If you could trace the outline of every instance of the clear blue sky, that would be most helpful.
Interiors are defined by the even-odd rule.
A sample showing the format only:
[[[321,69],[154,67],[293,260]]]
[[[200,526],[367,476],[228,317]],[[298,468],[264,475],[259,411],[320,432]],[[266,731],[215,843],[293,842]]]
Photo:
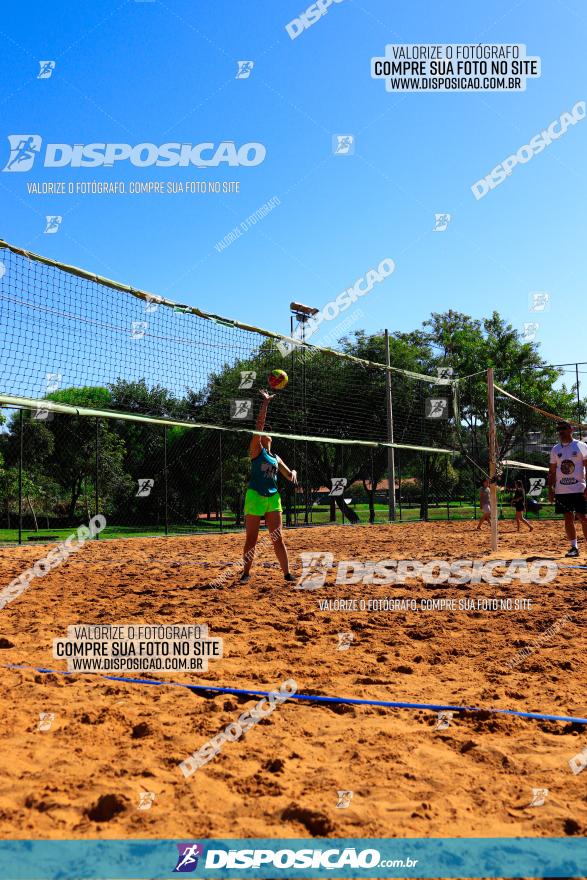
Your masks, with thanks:
[[[181,0],[76,2],[9,4],[0,27],[0,162],[9,158],[7,134],[40,133],[45,143],[259,141],[268,148],[264,164],[254,168],[133,169],[128,163],[112,169],[33,169],[27,173],[0,173],[0,235],[15,244],[202,308],[282,332],[287,330],[290,300],[322,306],[386,256],[396,260],[396,272],[360,301],[366,331],[414,329],[434,310],[458,309],[480,318],[496,309],[517,327],[529,320],[528,293],[547,290],[553,299],[550,312],[537,317],[542,355],[551,362],[587,360],[583,339],[587,120],[581,122],[478,202],[469,187],[575,103],[587,99],[585,72],[586,7],[582,0],[499,0],[490,3],[354,0],[331,5],[324,17],[292,42],[284,26],[309,5],[305,0],[281,0],[277,3]],[[542,57],[542,78],[528,80],[526,93],[389,94],[370,74],[370,62],[389,43],[526,43],[528,54]],[[239,195],[33,196],[26,193],[26,182],[96,180],[240,180]],[[275,195],[282,204],[220,254],[213,245]],[[355,156],[333,156],[330,139],[336,133],[356,136]],[[43,234],[45,214],[63,214],[63,225],[56,235]],[[434,213],[453,214],[446,233],[433,233]],[[57,61],[52,78],[37,80],[39,59]],[[249,79],[235,79],[238,59],[256,62]]]

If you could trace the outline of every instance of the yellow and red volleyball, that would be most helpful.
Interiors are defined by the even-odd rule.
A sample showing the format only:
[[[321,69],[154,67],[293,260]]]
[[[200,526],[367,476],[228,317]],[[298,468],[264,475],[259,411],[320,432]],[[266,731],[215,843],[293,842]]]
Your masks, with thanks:
[[[268,382],[271,388],[275,390],[280,390],[286,387],[288,383],[288,378],[287,373],[283,370],[279,369],[275,369],[270,372],[268,378]]]

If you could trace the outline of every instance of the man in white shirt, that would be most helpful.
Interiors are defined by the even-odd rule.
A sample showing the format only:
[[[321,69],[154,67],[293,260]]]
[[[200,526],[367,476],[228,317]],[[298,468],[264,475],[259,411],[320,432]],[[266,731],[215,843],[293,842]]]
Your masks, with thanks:
[[[571,543],[571,549],[566,553],[566,557],[579,557],[575,524],[575,513],[581,521],[584,537],[587,542],[587,480],[586,476],[587,458],[587,443],[573,439],[573,430],[570,423],[562,421],[557,423],[560,442],[551,449],[548,482],[550,501],[555,501],[555,513],[564,514],[565,532]]]

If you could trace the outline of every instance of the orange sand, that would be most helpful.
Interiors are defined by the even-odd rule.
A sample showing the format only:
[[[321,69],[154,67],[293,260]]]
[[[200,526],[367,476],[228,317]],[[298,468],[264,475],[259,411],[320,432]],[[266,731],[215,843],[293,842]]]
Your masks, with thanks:
[[[300,692],[407,701],[452,703],[586,716],[584,606],[586,572],[565,568],[550,585],[474,586],[334,586],[332,572],[322,590],[299,591],[284,583],[269,545],[261,550],[250,583],[236,586],[237,568],[221,590],[207,584],[241,554],[242,535],[207,536],[91,542],[0,612],[2,687],[0,782],[0,832],[4,838],[239,837],[284,837],[561,836],[587,833],[586,774],[572,775],[567,760],[587,746],[587,727],[483,714],[456,715],[447,730],[435,731],[436,713],[369,707],[330,706],[288,701],[186,780],[177,764],[257,701],[247,698],[199,696],[182,688],[133,686],[84,675],[66,677],[5,669],[3,664],[22,663],[65,669],[65,663],[52,658],[52,641],[72,623],[208,623],[211,634],[224,637],[224,659],[211,663],[207,673],[158,675],[162,679],[268,690],[293,677]],[[300,569],[299,552],[328,549],[339,559],[489,557],[489,533],[475,534],[472,524],[436,523],[364,527],[325,527],[285,532],[294,571]],[[486,612],[320,612],[319,598],[507,596],[532,599],[531,610]],[[567,549],[561,523],[538,523],[533,534],[517,533],[505,523],[497,558],[559,556]],[[0,549],[0,585],[7,583],[50,549],[38,545]],[[504,663],[565,614],[572,620],[512,671]],[[550,789],[544,807],[530,807],[532,788]],[[56,713],[50,731],[37,730],[40,711]],[[349,809],[337,809],[337,790],[354,791]],[[337,632],[353,631],[352,647],[339,652]],[[150,810],[138,810],[140,791],[156,793]]]

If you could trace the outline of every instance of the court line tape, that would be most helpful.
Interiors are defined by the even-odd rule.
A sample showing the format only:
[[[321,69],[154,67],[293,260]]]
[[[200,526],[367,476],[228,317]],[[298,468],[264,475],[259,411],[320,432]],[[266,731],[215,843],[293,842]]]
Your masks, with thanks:
[[[391,708],[416,709],[432,711],[484,712],[508,715],[539,720],[547,720],[576,723],[587,725],[587,718],[526,712],[517,710],[438,704],[430,704],[396,701],[386,701],[294,693],[287,698],[313,702],[376,706]],[[271,692],[258,690],[190,684],[146,679],[139,679],[95,673],[83,673],[17,664],[5,664],[4,668],[38,672],[47,674],[70,675],[92,675],[111,681],[143,685],[153,685],[184,688],[195,692],[199,690],[225,694],[268,697]]]

